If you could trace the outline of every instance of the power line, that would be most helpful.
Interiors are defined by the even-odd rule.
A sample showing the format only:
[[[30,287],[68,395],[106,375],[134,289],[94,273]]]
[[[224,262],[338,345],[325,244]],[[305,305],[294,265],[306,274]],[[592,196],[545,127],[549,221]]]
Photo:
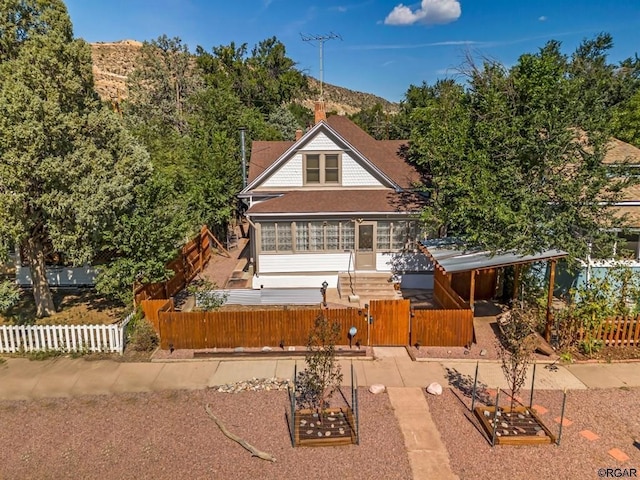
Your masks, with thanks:
[[[319,42],[320,62],[320,100],[324,99],[323,98],[323,48],[324,42],[329,40],[336,39],[342,40],[342,37],[338,34],[331,32],[328,34],[323,35],[307,34],[300,34],[303,41],[308,42]]]

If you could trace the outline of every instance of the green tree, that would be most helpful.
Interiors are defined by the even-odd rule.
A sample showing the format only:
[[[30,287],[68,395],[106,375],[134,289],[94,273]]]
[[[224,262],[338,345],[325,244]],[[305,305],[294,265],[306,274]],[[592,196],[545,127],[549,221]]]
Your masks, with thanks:
[[[634,181],[631,177],[609,175],[603,161],[609,136],[610,113],[601,99],[606,97],[606,89],[587,78],[585,66],[594,50],[585,43],[571,59],[561,53],[559,43],[551,41],[536,54],[524,54],[510,71],[495,62],[485,61],[481,67],[470,65],[467,90],[450,82],[441,82],[423,99],[427,106],[416,108],[412,113],[412,157],[424,174],[426,190],[431,200],[425,216],[440,226],[440,233],[458,236],[493,251],[504,250],[532,253],[554,248],[567,250],[573,259],[586,257],[589,242],[608,236],[605,231],[620,221],[607,213],[607,204],[619,198],[620,190]],[[594,54],[596,64],[602,57]]]
[[[136,187],[132,201],[119,215],[109,230],[103,234],[102,248],[113,258],[107,264],[98,267],[96,288],[99,292],[117,300],[126,305],[131,305],[133,300],[132,289],[133,282],[150,283],[165,280],[173,273],[164,267],[167,263],[176,257],[179,247],[184,243],[186,232],[188,232],[186,208],[175,200],[174,193],[168,180],[154,175],[149,181]]]
[[[0,245],[13,240],[24,249],[31,268],[33,291],[38,317],[47,316],[56,310],[46,277],[45,248],[48,243],[76,264],[89,262],[100,244],[102,235],[115,221],[118,211],[127,207],[132,198],[132,188],[150,173],[147,153],[130,136],[113,113],[101,105],[94,90],[90,47],[83,41],[73,39],[72,26],[64,4],[59,0],[3,0],[0,21],[1,42],[0,59],[0,215]]]

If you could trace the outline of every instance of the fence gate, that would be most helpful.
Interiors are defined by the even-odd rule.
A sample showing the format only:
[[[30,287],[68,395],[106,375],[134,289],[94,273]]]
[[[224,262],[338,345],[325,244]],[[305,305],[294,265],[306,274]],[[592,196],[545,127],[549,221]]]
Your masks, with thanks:
[[[410,300],[406,299],[399,300],[371,300],[369,314],[372,319],[370,326],[370,344],[373,346],[404,346],[409,344],[410,320]]]

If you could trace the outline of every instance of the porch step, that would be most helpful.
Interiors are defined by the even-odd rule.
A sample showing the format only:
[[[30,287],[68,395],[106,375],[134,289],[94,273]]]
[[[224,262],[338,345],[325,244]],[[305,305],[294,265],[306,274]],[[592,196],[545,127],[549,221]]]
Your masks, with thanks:
[[[399,294],[394,288],[393,283],[389,282],[390,273],[378,273],[356,272],[355,274],[343,272],[339,274],[338,279],[339,291],[342,298],[354,296],[367,299],[395,299],[399,298]]]

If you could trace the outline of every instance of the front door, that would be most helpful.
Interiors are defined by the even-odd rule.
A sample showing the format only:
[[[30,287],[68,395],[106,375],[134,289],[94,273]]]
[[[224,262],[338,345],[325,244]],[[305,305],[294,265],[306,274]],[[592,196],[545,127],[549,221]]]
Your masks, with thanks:
[[[356,265],[356,269],[361,270],[376,270],[375,235],[375,222],[363,222],[358,224],[357,223]]]

